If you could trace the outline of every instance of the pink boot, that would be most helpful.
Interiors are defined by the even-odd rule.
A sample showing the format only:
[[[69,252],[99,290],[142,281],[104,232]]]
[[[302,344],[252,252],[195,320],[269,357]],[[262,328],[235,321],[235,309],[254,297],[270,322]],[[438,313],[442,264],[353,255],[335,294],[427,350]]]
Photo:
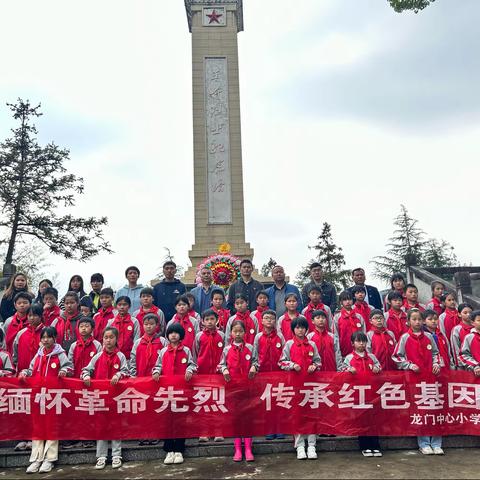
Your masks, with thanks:
[[[245,452],[245,458],[247,462],[251,462],[254,461],[254,457],[252,451],[252,443],[253,441],[251,437],[249,438],[244,438]]]
[[[233,461],[238,462],[242,461],[242,439],[240,438],[234,438],[234,452]]]

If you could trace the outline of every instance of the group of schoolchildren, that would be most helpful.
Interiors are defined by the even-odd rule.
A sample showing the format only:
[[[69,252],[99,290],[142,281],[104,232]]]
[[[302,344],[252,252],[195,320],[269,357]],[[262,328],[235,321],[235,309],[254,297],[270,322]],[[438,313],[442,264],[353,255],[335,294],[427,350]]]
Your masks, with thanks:
[[[114,304],[114,292],[109,288],[100,289],[96,314],[91,305],[83,306],[77,292],[68,292],[62,299],[63,310],[59,308],[57,289],[47,285],[34,303],[28,291],[19,291],[13,298],[14,314],[5,321],[0,331],[0,376],[36,377],[71,376],[82,379],[87,387],[93,379],[108,379],[113,384],[126,377],[151,377],[158,382],[160,376],[183,375],[188,382],[194,374],[222,374],[227,382],[234,378],[252,378],[258,373],[287,370],[309,374],[318,371],[340,371],[376,374],[384,370],[402,369],[437,374],[443,369],[454,368],[471,370],[480,377],[480,313],[464,302],[457,306],[454,293],[446,293],[442,282],[432,283],[432,299],[426,307],[418,303],[418,289],[398,274],[392,277],[392,289],[384,299],[384,310],[375,309],[366,303],[364,287],[358,286],[339,295],[340,310],[333,314],[322,301],[322,289],[314,284],[308,291],[309,304],[299,313],[297,294],[285,294],[285,312],[280,318],[270,309],[268,293],[262,290],[256,295],[257,309],[251,313],[248,308],[248,298],[238,293],[234,300],[234,313],[225,308],[225,294],[221,287],[212,291],[211,307],[200,315],[194,311],[194,296],[181,294],[175,301],[175,315],[166,323],[163,312],[153,304],[153,290],[147,287],[140,291],[140,309],[130,314],[131,300],[128,296],[119,296]],[[58,457],[59,441],[34,439],[31,443],[32,452],[27,473],[50,471]],[[317,433],[306,435],[294,435],[297,459],[315,459]],[[183,463],[185,439],[165,439],[165,464]],[[253,461],[252,438],[235,438],[233,461]],[[419,449],[424,454],[443,454],[441,437],[418,436]],[[364,456],[382,456],[377,436],[361,436],[358,444]],[[96,469],[105,469],[109,442],[98,440]],[[122,466],[121,441],[112,440],[112,468]],[[270,434],[267,439],[284,438],[282,434]],[[141,440],[142,444],[159,442],[155,440]]]

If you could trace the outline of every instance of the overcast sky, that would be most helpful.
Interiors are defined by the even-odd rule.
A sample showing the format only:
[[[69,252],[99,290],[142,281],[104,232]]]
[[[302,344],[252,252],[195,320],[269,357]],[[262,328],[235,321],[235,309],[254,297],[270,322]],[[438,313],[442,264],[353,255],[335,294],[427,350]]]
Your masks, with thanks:
[[[370,259],[382,254],[402,202],[430,236],[451,242],[461,263],[480,264],[477,238],[480,118],[480,67],[478,23],[480,4],[477,0],[439,0],[420,13],[396,14],[385,0],[244,0],[244,31],[239,34],[240,73],[246,236],[255,251],[254,263],[259,267],[271,256],[284,266],[291,277],[312,257],[306,245],[313,245],[324,221],[331,223],[336,244],[343,247],[348,268],[365,266],[371,283],[380,284],[371,275]],[[0,8],[0,42],[3,50],[0,71],[0,139],[8,136],[13,123],[4,104],[19,97],[42,103],[44,115],[37,123],[41,142],[52,141],[72,151],[68,168],[85,178],[85,194],[79,198],[75,214],[109,217],[106,234],[116,254],[99,256],[84,264],[50,256],[47,274],[59,273],[63,292],[71,274],[80,273],[87,281],[92,272],[102,271],[108,284],[119,288],[124,282],[124,268],[132,263],[140,266],[142,283],[147,283],[158,271],[167,246],[179,264],[188,265],[188,251],[194,241],[191,94],[191,41],[182,0],[69,0],[4,0]]]

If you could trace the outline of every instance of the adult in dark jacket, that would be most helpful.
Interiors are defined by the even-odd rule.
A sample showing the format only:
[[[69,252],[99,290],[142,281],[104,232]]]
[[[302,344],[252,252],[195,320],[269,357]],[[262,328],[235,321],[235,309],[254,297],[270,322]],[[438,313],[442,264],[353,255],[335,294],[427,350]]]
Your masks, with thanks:
[[[313,262],[309,267],[311,279],[302,289],[302,296],[303,304],[306,305],[309,303],[309,299],[308,295],[311,287],[315,285],[321,288],[322,292],[322,302],[330,308],[333,315],[337,308],[337,294],[335,286],[331,283],[324,280],[323,277],[323,269],[321,264],[317,262]]]
[[[234,304],[236,295],[240,293],[244,295],[248,298],[248,304],[250,312],[253,312],[256,308],[256,294],[264,289],[263,285],[259,281],[252,279],[253,265],[250,259],[243,259],[240,264],[240,271],[241,277],[231,285],[228,291],[228,298],[227,307],[233,314],[235,311]]]
[[[379,292],[377,288],[373,286],[367,285],[365,283],[366,278],[365,274],[365,270],[362,268],[357,268],[352,271],[352,279],[355,285],[347,289],[353,296],[353,290],[354,286],[359,286],[363,287],[366,295],[365,300],[368,304],[372,306],[376,309],[382,310],[383,308],[382,300]]]
[[[19,272],[14,275],[11,279],[9,285],[6,289],[2,297],[0,304],[0,309],[1,321],[5,322],[9,318],[15,314],[14,299],[15,295],[20,292],[25,292],[29,293],[28,281],[26,275]],[[31,294],[33,300],[34,296]]]
[[[165,316],[165,319],[168,323],[175,314],[175,301],[178,296],[186,293],[186,286],[178,279],[175,276],[177,269],[175,262],[171,261],[166,261],[163,266],[164,279],[153,287],[153,295],[154,299],[153,303],[162,310]]]

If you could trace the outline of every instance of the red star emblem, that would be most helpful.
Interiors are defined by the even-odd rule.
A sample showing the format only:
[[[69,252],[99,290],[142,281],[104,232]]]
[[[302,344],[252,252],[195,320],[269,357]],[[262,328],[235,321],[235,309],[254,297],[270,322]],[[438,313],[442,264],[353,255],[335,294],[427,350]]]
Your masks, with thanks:
[[[215,23],[220,24],[219,18],[223,16],[223,14],[217,13],[215,9],[214,8],[213,13],[205,15],[210,18],[209,24]]]

